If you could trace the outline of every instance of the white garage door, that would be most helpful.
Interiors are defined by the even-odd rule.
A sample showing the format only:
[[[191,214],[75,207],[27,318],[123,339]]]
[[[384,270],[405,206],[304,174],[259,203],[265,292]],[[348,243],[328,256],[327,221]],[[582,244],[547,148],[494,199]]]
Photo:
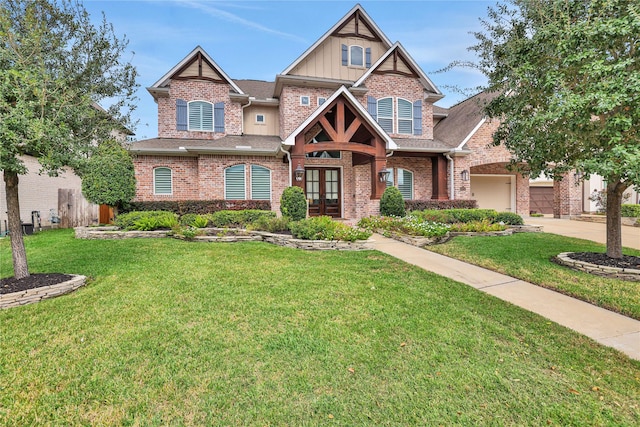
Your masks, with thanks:
[[[471,197],[477,201],[479,208],[486,209],[494,209],[499,212],[504,212],[515,211],[515,199],[513,195],[515,188],[511,188],[516,185],[512,182],[513,175],[471,175],[470,185],[471,193]]]

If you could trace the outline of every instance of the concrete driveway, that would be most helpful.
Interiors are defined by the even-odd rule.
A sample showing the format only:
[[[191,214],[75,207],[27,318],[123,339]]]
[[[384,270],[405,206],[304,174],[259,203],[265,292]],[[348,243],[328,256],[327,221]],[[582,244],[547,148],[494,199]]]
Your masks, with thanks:
[[[525,219],[525,223],[529,225],[542,225],[544,232],[594,241],[599,243],[606,244],[606,224],[564,219],[559,219],[547,217],[531,217]],[[640,227],[622,226],[622,243],[624,247],[632,248],[640,250]]]

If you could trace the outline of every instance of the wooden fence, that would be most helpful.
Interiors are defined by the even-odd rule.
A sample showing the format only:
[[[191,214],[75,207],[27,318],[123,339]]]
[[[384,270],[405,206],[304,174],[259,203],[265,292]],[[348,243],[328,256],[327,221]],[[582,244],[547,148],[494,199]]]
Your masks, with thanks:
[[[60,228],[70,228],[80,226],[97,225],[99,220],[99,206],[88,202],[83,196],[81,191],[77,189],[58,189],[58,214],[60,218]]]

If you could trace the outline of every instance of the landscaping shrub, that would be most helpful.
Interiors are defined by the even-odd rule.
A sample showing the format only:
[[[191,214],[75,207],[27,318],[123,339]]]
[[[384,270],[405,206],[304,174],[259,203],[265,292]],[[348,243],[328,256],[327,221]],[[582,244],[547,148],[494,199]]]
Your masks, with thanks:
[[[272,218],[276,218],[276,213],[272,211],[262,210],[244,210],[240,211],[228,210],[222,210],[209,215],[210,223],[215,227],[232,227],[243,228],[249,224],[258,221],[261,217]]]
[[[208,226],[209,220],[207,216],[198,214],[185,214],[180,217],[179,221],[180,225],[193,227],[198,228],[204,228]]]
[[[282,216],[280,217],[270,217],[264,216],[259,218],[255,221],[248,225],[247,228],[253,230],[265,231],[273,233],[288,231],[290,222],[291,222],[290,218]]]
[[[523,218],[519,215],[515,213],[511,212],[500,212],[494,218],[493,222],[498,223],[502,223],[506,225],[523,225],[524,223]]]
[[[282,215],[289,218],[294,221],[298,221],[306,218],[307,210],[307,202],[303,190],[299,187],[296,186],[286,187],[282,194],[280,202],[281,203],[280,208]]]
[[[399,189],[395,187],[387,187],[382,196],[380,200],[380,214],[383,216],[392,216],[403,217],[406,215],[405,204]]]
[[[458,223],[450,225],[450,232],[483,232],[502,231],[506,229],[505,226],[498,223],[493,223],[488,219],[484,219],[480,221],[472,221],[464,223]]]
[[[405,200],[405,207],[407,211],[437,210],[452,209],[472,209],[477,208],[477,202],[474,200],[433,200],[430,199],[426,200]]]
[[[125,230],[135,230],[148,231],[160,229],[170,229],[178,224],[177,216],[174,212],[160,211],[134,211],[124,214],[118,215],[115,220],[115,225]]]
[[[391,232],[406,234],[415,236],[432,237],[444,236],[449,231],[449,226],[438,222],[426,221],[414,216],[410,215],[405,217],[379,217],[375,216],[361,219],[358,223],[358,226],[369,231],[376,231],[386,235]]]
[[[118,207],[118,212],[125,213],[136,211],[168,211],[173,212],[179,215],[192,214],[199,214],[203,215],[212,213],[223,210],[271,210],[271,203],[267,200],[201,200],[169,201],[156,201],[134,202],[124,203]]]
[[[640,204],[623,204],[621,208],[622,216],[625,217],[640,217]]]
[[[493,223],[498,213],[492,209],[449,209],[447,210],[433,210],[415,211],[410,214],[425,221],[433,221],[451,224],[456,223],[465,223],[475,221],[481,221],[486,219]]]
[[[339,240],[346,241],[365,240],[371,236],[371,232],[354,228],[342,223],[334,221],[329,216],[321,216],[317,217],[313,217],[290,223],[290,229],[294,237],[307,240]]]

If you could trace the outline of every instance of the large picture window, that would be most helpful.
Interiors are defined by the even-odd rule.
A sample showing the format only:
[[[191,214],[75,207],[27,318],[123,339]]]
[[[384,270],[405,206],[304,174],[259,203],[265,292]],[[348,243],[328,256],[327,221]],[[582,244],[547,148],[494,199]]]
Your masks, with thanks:
[[[224,176],[225,200],[245,200],[249,193],[252,200],[271,200],[271,172],[268,168],[258,165],[250,165],[249,169],[250,175],[250,188],[246,186],[246,165],[240,164],[226,168],[224,172]]]
[[[155,195],[172,195],[172,170],[167,167],[158,167],[153,169],[153,186]]]

